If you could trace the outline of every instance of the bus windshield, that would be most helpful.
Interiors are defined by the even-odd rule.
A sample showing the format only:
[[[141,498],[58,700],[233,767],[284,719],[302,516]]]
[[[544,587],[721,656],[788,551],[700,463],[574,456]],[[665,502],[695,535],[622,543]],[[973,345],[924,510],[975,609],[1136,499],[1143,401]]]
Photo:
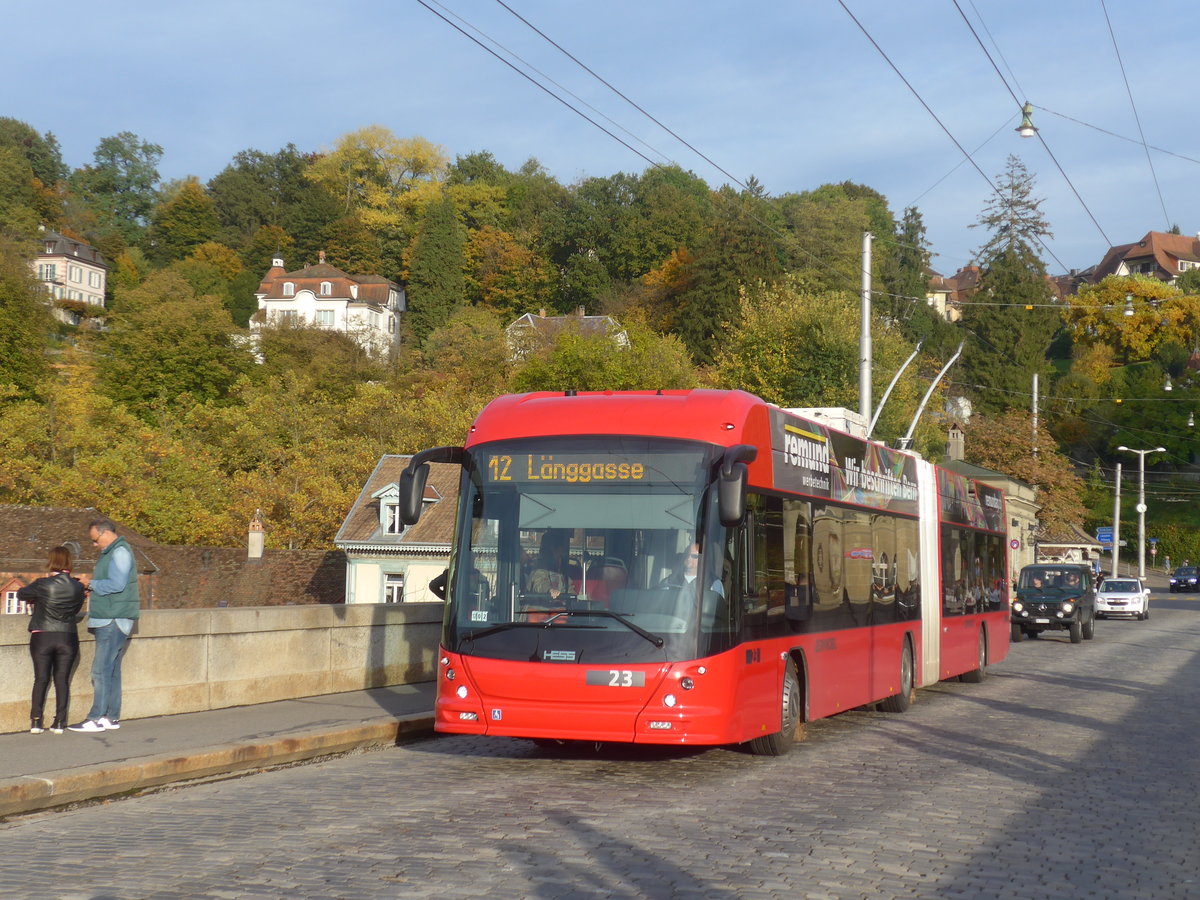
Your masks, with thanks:
[[[723,569],[723,530],[716,524],[707,484],[721,449],[694,442],[642,437],[537,438],[481,445],[467,450],[460,501],[458,531],[447,599],[444,646],[467,655],[546,662],[652,662],[689,658],[732,643],[734,629]]]

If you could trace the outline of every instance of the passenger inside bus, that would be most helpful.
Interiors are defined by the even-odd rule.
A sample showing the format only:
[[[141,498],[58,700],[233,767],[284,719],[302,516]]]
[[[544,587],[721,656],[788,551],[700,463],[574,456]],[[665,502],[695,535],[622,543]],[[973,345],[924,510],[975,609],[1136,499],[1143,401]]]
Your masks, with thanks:
[[[628,574],[624,562],[618,558],[608,557],[594,562],[587,569],[587,593],[588,599],[603,606],[609,606],[613,595],[627,586]]]
[[[548,529],[542,536],[539,552],[534,562],[527,586],[529,592],[548,595],[553,599],[557,599],[565,590],[569,582],[569,569],[570,561],[568,557],[570,533],[563,529]]]

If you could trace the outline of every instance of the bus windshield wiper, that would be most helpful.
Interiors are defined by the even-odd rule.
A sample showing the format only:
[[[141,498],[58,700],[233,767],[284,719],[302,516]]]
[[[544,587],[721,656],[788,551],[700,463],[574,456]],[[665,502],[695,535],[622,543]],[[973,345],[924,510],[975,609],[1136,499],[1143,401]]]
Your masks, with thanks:
[[[463,635],[462,640],[475,640],[486,637],[512,629],[519,628],[530,628],[539,627],[544,623],[526,622],[519,622],[514,621],[501,623],[477,632],[470,632]]]
[[[622,614],[606,610],[592,609],[594,610],[564,610],[557,613],[550,619],[541,624],[547,625],[560,616],[598,616],[614,619],[632,631],[650,642],[657,648],[662,648],[665,643],[665,639],[646,630],[631,621]]]

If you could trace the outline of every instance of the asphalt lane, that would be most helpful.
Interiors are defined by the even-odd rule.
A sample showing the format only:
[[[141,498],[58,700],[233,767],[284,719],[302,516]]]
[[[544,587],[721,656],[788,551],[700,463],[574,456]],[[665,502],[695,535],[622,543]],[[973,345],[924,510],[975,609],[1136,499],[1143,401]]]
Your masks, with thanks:
[[[808,741],[782,759],[760,759],[734,748],[687,751],[617,748],[546,752],[527,741],[448,736],[308,765],[13,820],[0,826],[0,897],[127,898],[423,897],[450,898],[786,898],[805,897],[1200,898],[1200,806],[1195,801],[1200,775],[1200,597],[1157,594],[1149,621],[1100,621],[1094,641],[1072,646],[1064,632],[1020,643],[981,685],[946,683],[921,691],[909,712],[898,716],[860,709],[810,726]]]

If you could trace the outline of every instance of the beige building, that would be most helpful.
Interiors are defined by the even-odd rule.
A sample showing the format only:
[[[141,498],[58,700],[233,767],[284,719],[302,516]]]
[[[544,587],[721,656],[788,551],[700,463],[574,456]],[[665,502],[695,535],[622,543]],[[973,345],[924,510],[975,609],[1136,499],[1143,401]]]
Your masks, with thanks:
[[[43,228],[39,234],[40,246],[38,254],[32,265],[37,279],[53,299],[75,301],[104,308],[108,266],[99,250],[80,240]]]

